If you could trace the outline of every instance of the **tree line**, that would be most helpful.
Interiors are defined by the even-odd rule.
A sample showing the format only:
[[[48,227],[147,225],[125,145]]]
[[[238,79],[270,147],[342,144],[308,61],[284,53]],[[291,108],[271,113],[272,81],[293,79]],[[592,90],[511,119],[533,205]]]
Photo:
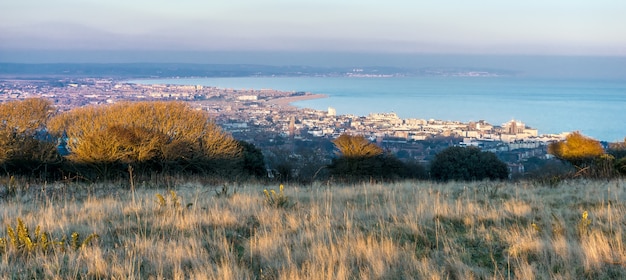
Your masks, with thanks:
[[[509,169],[506,163],[499,159],[494,153],[483,151],[475,147],[462,147],[452,146],[438,153],[430,163],[427,174],[426,169],[418,165],[412,166],[400,161],[363,137],[343,135],[333,141],[338,151],[338,155],[329,167],[332,175],[349,179],[377,178],[384,179],[409,178],[430,179],[440,181],[455,180],[459,181],[492,180],[503,180],[509,178]],[[604,178],[608,179],[626,175],[626,138],[624,142],[612,143],[605,150],[601,142],[585,136],[578,132],[573,132],[562,141],[554,142],[548,145],[548,153],[565,163],[565,167],[561,172],[554,174],[549,173],[552,179],[573,178],[591,178],[595,179]]]
[[[181,102],[123,102],[112,104],[77,108],[66,112],[57,112],[48,100],[40,99],[27,99],[0,104],[0,166],[7,175],[17,174],[48,179],[62,179],[72,175],[92,181],[114,179],[128,176],[130,170],[141,176],[184,174],[200,174],[220,179],[267,178],[266,164],[263,153],[252,144],[234,139],[211,120],[207,112],[194,109]],[[345,134],[331,141],[337,151],[330,164],[312,163],[307,165],[317,170],[302,174],[311,180],[320,179],[351,182],[367,180],[383,181],[405,179],[462,180],[501,180],[509,177],[508,166],[494,154],[475,148],[450,147],[437,154],[428,168],[416,162],[402,161],[362,136]],[[570,165],[575,171],[573,176],[604,178],[626,174],[626,143],[613,143],[606,152],[601,143],[575,132],[562,141],[549,145],[549,153]],[[283,175],[277,180],[296,180],[295,176],[287,176],[295,168],[286,163],[278,167]]]

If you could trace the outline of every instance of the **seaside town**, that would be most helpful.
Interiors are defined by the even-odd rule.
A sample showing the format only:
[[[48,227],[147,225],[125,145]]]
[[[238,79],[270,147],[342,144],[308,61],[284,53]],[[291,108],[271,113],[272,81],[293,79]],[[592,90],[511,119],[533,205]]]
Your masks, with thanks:
[[[393,112],[383,112],[372,113],[367,116],[338,115],[332,107],[325,111],[293,107],[290,103],[303,100],[326,97],[324,95],[302,92],[288,92],[269,89],[233,89],[194,85],[156,85],[136,84],[108,79],[83,78],[71,80],[0,80],[0,102],[37,97],[51,100],[58,110],[63,111],[82,106],[108,104],[123,101],[140,101],[173,100],[188,102],[197,109],[207,111],[217,123],[236,138],[252,143],[268,153],[272,153],[272,147],[281,146],[295,155],[294,141],[312,147],[322,161],[333,156],[332,145],[326,145],[333,139],[344,133],[365,136],[401,159],[425,163],[439,151],[448,146],[476,146],[486,151],[494,152],[509,165],[510,174],[521,174],[525,172],[524,161],[530,158],[547,158],[547,143],[564,139],[567,133],[555,135],[540,135],[537,130],[529,127],[519,119],[498,125],[491,124],[485,121],[469,122],[415,119],[403,119]]]

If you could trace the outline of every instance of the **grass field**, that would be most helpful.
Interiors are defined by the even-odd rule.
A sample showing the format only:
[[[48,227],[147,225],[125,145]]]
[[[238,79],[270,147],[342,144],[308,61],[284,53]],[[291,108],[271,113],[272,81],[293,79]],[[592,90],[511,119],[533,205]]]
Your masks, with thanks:
[[[285,184],[282,198],[278,185],[258,185],[230,186],[228,191],[219,195],[221,187],[206,185],[196,180],[180,180],[167,189],[139,183],[135,192],[129,190],[128,183],[27,185],[19,182],[17,194],[0,201],[1,232],[0,274],[7,278],[72,279],[397,279],[626,279],[626,181],[568,181],[553,188],[528,182],[512,183],[477,182],[463,183],[404,182],[385,184],[363,184],[351,186],[325,185],[301,186]],[[274,202],[267,201],[263,189],[275,190]],[[94,232],[98,237],[87,239]]]

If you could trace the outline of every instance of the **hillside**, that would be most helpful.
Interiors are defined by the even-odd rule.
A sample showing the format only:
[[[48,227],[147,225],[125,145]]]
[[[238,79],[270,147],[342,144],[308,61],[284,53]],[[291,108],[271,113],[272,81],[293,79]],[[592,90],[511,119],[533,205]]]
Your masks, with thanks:
[[[439,184],[430,182],[409,181],[386,184],[361,184],[352,186],[320,185],[309,186],[285,185],[282,196],[278,185],[268,186],[248,184],[223,188],[207,185],[205,178],[171,178],[166,182],[137,182],[136,191],[129,190],[129,182],[100,184],[56,183],[52,185],[30,185],[26,182],[5,179],[4,185],[13,185],[18,193],[3,199],[0,208],[3,226],[0,256],[0,274],[16,278],[165,279],[508,279],[614,279],[626,277],[626,249],[623,242],[626,225],[626,182],[622,180],[604,181],[574,180],[550,187],[527,182],[513,183],[480,182]],[[7,226],[29,237],[30,243],[24,238],[12,238]],[[41,241],[45,232],[48,242]]]

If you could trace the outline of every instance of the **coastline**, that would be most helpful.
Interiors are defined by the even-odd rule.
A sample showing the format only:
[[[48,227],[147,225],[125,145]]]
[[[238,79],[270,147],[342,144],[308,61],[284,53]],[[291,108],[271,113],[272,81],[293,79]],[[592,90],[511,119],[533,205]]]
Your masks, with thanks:
[[[296,96],[282,97],[274,99],[268,100],[267,103],[279,106],[290,107],[296,108],[295,107],[297,106],[292,105],[292,103],[301,101],[317,99],[326,98],[330,97],[329,96],[325,94],[305,94],[307,95]]]
[[[230,89],[254,88],[265,89],[280,88],[273,93],[248,93],[259,97],[258,102],[270,107],[281,108],[288,110],[305,109],[306,104],[333,104],[337,111],[362,116],[374,112],[391,111],[405,118],[432,119],[467,121],[486,120],[494,124],[503,123],[512,119],[521,120],[537,129],[543,134],[557,134],[561,132],[578,130],[587,135],[603,141],[622,141],[624,137],[623,127],[624,117],[620,114],[624,100],[620,93],[624,88],[624,82],[585,81],[565,79],[492,79],[486,80],[450,77],[445,79],[433,78],[381,79],[377,78],[333,79],[321,82],[319,77],[296,77],[292,78],[278,77],[225,79],[216,81],[209,79],[179,80],[167,79],[157,80],[162,84],[209,85],[219,83],[221,88]],[[316,100],[312,102],[296,102],[322,97],[314,93],[324,93],[324,97],[332,97],[333,101]],[[574,122],[568,112],[572,108],[577,108],[579,115]],[[568,105],[563,105],[561,93],[567,93]],[[306,95],[294,95],[301,90]],[[318,106],[317,110],[324,110],[326,106]],[[573,88],[579,89],[573,93],[569,91]],[[367,96],[372,98],[361,98]]]

